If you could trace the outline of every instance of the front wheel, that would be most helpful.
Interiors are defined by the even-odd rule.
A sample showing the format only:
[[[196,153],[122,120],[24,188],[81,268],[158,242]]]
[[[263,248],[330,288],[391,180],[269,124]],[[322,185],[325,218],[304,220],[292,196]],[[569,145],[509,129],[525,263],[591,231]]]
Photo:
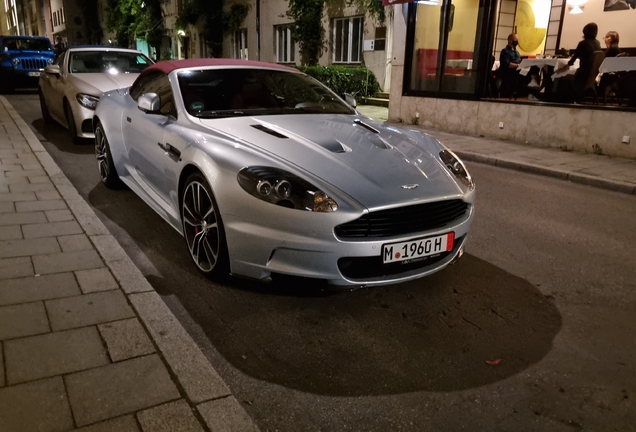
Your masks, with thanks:
[[[95,153],[99,175],[101,180],[107,188],[116,189],[121,188],[122,184],[115,168],[109,144],[104,131],[102,124],[98,121],[95,131]]]
[[[219,210],[210,187],[203,175],[199,173],[193,173],[186,180],[182,199],[181,212],[184,236],[192,259],[201,273],[212,279],[219,279],[226,276],[229,272],[229,259],[223,225]]]
[[[80,139],[77,134],[77,130],[72,110],[68,101],[64,101],[64,107],[65,115],[67,122],[70,136],[73,144],[80,144]]]
[[[38,93],[39,93],[39,98],[42,116],[45,123],[49,124],[52,123],[52,118],[47,107],[42,90],[40,89]]]

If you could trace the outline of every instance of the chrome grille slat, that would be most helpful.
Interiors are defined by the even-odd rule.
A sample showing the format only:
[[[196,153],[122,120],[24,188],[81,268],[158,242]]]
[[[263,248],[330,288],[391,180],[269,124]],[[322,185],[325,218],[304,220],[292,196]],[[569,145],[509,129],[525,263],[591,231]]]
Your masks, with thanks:
[[[441,227],[462,217],[468,209],[468,204],[460,199],[421,204],[392,209],[378,211],[367,214],[356,220],[335,227],[335,233],[338,238],[378,238],[422,232]]]

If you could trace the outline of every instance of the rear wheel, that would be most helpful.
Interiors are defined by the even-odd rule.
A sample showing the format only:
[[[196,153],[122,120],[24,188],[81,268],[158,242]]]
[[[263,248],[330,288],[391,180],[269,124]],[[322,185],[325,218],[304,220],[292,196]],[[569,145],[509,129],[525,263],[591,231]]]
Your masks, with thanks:
[[[74,144],[80,144],[80,139],[77,135],[77,130],[74,119],[72,110],[68,101],[64,101],[64,106],[65,116],[67,121],[69,132],[71,139]]]
[[[99,121],[95,130],[95,154],[100,178],[106,187],[113,189],[117,189],[121,187],[122,183],[116,171],[111,153],[109,144],[102,125]]]
[[[192,259],[199,271],[209,278],[218,279],[226,276],[229,272],[229,259],[223,225],[219,211],[210,186],[202,174],[197,172],[190,175],[185,183],[181,207],[181,215],[185,240]]]
[[[52,122],[52,118],[49,113],[48,108],[41,89],[39,89],[39,98],[42,115],[43,119],[46,123],[50,123]]]

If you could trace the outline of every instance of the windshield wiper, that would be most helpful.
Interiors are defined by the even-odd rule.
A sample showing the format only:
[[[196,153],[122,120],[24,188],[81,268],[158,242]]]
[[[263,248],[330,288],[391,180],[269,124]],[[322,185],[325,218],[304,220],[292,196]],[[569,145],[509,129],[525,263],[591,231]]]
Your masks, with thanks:
[[[211,111],[202,111],[193,115],[199,118],[221,118],[226,117],[243,116],[248,115],[243,111],[235,110],[231,110],[215,111],[209,110]]]

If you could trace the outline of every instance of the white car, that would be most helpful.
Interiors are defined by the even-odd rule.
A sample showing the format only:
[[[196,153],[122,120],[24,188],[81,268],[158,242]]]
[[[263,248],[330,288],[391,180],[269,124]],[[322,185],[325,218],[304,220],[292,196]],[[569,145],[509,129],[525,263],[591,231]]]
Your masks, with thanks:
[[[141,72],[154,62],[138,50],[100,46],[78,46],[69,48],[58,56],[54,64],[45,68],[39,79],[38,88],[42,115],[45,121],[53,120],[68,128],[73,142],[77,143],[80,138],[94,138],[92,120],[97,103],[103,92],[115,89],[130,86]]]

